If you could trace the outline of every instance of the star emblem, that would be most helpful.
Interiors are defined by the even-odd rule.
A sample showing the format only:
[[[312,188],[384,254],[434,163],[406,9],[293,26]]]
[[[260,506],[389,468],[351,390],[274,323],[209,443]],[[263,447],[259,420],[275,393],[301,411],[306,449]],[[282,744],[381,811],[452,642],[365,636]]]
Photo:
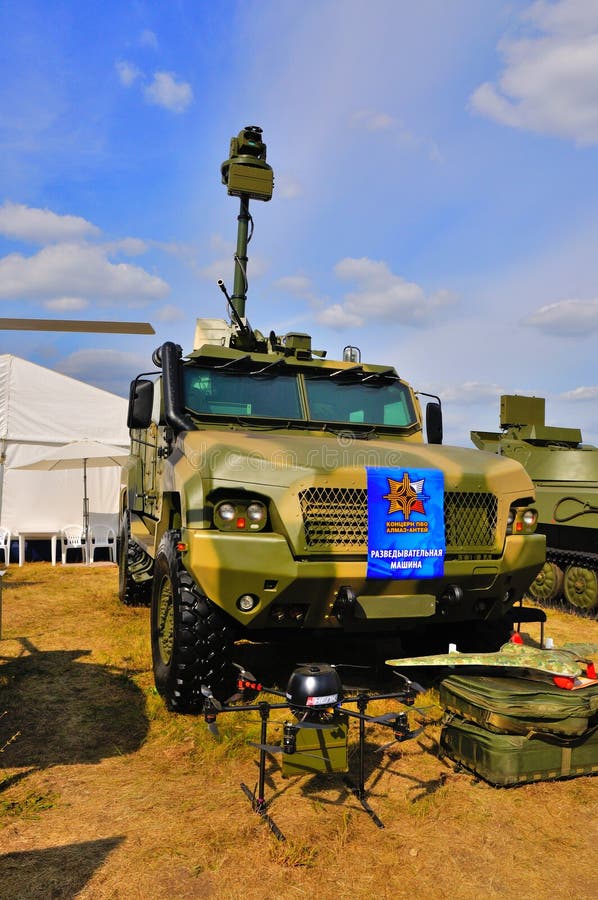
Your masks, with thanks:
[[[399,481],[388,477],[389,493],[382,496],[389,501],[388,515],[392,514],[401,511],[406,521],[409,520],[412,511],[424,513],[424,507],[420,497],[421,490],[417,491],[415,486],[410,482],[408,473],[404,471],[402,481]],[[421,485],[423,488],[423,479]]]

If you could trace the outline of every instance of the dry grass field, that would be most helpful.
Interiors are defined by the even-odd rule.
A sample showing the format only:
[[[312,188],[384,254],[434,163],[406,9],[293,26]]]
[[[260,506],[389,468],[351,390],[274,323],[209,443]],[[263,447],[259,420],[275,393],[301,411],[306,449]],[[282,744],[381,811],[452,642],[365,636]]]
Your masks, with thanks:
[[[401,898],[562,898],[582,900],[596,895],[598,851],[598,778],[587,777],[501,790],[477,781],[436,756],[440,714],[432,708],[424,735],[381,753],[375,749],[391,738],[387,730],[369,727],[366,771],[371,803],[386,827],[378,830],[336,775],[282,779],[277,760],[269,761],[266,793],[272,815],[288,839],[279,843],[251,808],[239,785],[242,780],[254,788],[258,753],[245,742],[259,738],[258,715],[220,716],[221,742],[211,737],[202,718],[169,715],[155,692],[151,673],[147,610],[122,608],[116,594],[117,573],[113,565],[55,567],[37,563],[10,567],[4,579],[2,637],[0,644],[0,898],[112,898],[154,900],[177,898]],[[558,645],[567,640],[598,642],[598,623],[551,611],[547,631]],[[351,730],[352,766],[356,764],[357,727]]]

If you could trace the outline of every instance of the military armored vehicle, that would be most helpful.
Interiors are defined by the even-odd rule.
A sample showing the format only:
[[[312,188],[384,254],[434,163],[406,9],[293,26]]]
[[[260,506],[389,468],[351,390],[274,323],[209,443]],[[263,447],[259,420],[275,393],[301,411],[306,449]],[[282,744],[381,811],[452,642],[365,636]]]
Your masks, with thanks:
[[[503,394],[500,399],[500,424],[502,432],[471,432],[471,438],[476,447],[493,452],[520,462],[533,480],[536,488],[536,507],[538,511],[538,531],[545,534],[547,542],[547,562],[530,586],[529,594],[533,600],[549,605],[562,602],[577,611],[594,616],[598,613],[598,447],[583,444],[580,429],[545,425],[545,398]]]
[[[273,179],[260,127],[248,126],[232,139],[229,158],[221,165],[222,182],[240,202],[233,293],[219,282],[230,306],[231,320],[199,319],[192,348],[186,355],[172,342],[165,342],[152,356],[157,371],[139,375],[131,384],[128,420],[131,436],[131,464],[123,496],[120,542],[120,596],[124,603],[151,601],[151,634],[155,682],[171,710],[200,711],[208,688],[217,696],[225,696],[235,640],[280,641],[302,634],[332,643],[338,638],[399,637],[403,631],[441,624],[496,629],[496,646],[503,642],[508,615],[544,562],[545,538],[535,534],[532,481],[519,464],[471,449],[443,447],[440,402],[429,402],[426,412],[428,444],[424,443],[420,398],[390,365],[361,362],[359,349],[347,346],[341,359],[329,360],[304,333],[263,334],[251,327],[245,312],[247,289],[247,247],[253,228],[248,201],[271,199]],[[383,534],[374,540],[375,525]]]

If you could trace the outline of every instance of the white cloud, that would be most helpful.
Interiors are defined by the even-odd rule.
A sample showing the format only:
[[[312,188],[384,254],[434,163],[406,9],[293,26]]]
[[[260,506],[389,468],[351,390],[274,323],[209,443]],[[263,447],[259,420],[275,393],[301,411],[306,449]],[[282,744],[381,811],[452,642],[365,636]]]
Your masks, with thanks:
[[[99,234],[100,230],[93,224],[81,217],[72,215],[60,215],[47,209],[35,208],[7,201],[0,208],[0,233],[10,238],[41,244],[74,240]]]
[[[357,282],[357,290],[346,294],[343,304],[334,304],[318,314],[317,319],[320,323],[340,327],[362,325],[371,320],[384,320],[397,324],[420,326],[432,324],[446,308],[456,303],[456,296],[445,288],[427,296],[420,286],[393,273],[385,262],[368,259],[345,258],[335,265],[335,273],[340,279]]]
[[[210,263],[199,270],[199,274],[203,277],[214,282],[222,279],[226,282],[229,277],[232,279],[234,274],[234,267],[233,254],[230,256],[217,258]],[[249,262],[248,271],[248,280],[262,276],[267,268],[266,262],[257,256],[252,256]]]
[[[275,190],[276,196],[282,199],[289,200],[294,199],[302,194],[302,188],[299,182],[291,176],[283,174],[275,174]]]
[[[119,61],[114,65],[118,74],[120,82],[126,87],[129,87],[133,85],[135,81],[141,77],[141,71],[133,64],[126,61]]]
[[[141,239],[129,237],[118,240],[110,245],[105,245],[106,248],[112,249],[116,252],[120,252],[129,256],[135,256],[142,255],[147,252],[148,246],[146,242]]]
[[[168,292],[168,286],[161,278],[151,275],[141,268],[127,263],[115,264],[109,261],[105,249],[100,246],[69,243],[63,243],[44,248],[35,255],[28,257],[18,254],[11,254],[0,259],[0,298],[14,299],[19,298],[48,299],[72,296],[92,297],[97,299],[129,301],[154,299],[165,296]]]
[[[598,398],[598,387],[594,386],[581,386],[572,390],[564,392],[559,396],[568,401],[590,401],[594,403]]]
[[[178,81],[173,73],[167,72],[156,72],[152,81],[143,91],[148,102],[165,108],[176,113],[183,113],[193,101],[193,92],[191,86],[188,82]]]
[[[498,49],[504,59],[504,67],[497,83],[485,82],[476,89],[470,99],[471,109],[508,126],[569,138],[580,144],[598,143],[598,6],[594,0],[562,0],[549,4],[540,0],[529,7],[522,17],[533,25],[534,36],[502,40]]]
[[[89,305],[89,301],[80,297],[61,297],[45,301],[43,305],[50,310],[61,312],[75,311],[85,308]]]
[[[144,29],[141,33],[139,39],[139,43],[141,46],[148,47],[152,49],[158,49],[158,41],[157,37],[155,33],[149,29]]]
[[[351,124],[355,126],[363,126],[369,131],[386,131],[390,129],[396,124],[394,118],[389,114],[382,112],[377,112],[370,110],[361,110],[354,113],[351,119]]]
[[[183,309],[172,304],[168,304],[158,310],[155,315],[157,319],[163,322],[172,322],[181,321],[186,318],[186,314]]]
[[[277,289],[283,291],[302,297],[311,294],[312,288],[311,281],[307,276],[299,275],[281,277],[272,284]]]
[[[396,144],[404,148],[423,152],[433,162],[443,162],[439,148],[435,141],[418,135],[406,127],[398,120],[389,114],[384,112],[368,110],[359,110],[350,117],[350,125],[355,128],[362,128],[370,132],[382,132],[391,137]]]
[[[490,401],[494,407],[496,399],[506,392],[504,388],[496,384],[471,381],[460,385],[448,386],[444,386],[438,391],[442,401],[463,406],[472,406],[480,404],[487,405]]]
[[[350,312],[340,304],[336,303],[326,308],[316,315],[316,320],[319,324],[336,329],[343,329],[353,327],[360,327],[364,322],[363,318],[355,314]]]
[[[542,332],[559,336],[569,337],[586,336],[598,330],[598,299],[586,300],[568,299],[543,306],[523,320],[523,324],[538,328]]]
[[[130,381],[135,377],[137,373],[148,369],[148,358],[144,355],[131,352],[106,349],[88,349],[74,352],[57,364],[53,366],[57,371],[101,388],[127,396]]]

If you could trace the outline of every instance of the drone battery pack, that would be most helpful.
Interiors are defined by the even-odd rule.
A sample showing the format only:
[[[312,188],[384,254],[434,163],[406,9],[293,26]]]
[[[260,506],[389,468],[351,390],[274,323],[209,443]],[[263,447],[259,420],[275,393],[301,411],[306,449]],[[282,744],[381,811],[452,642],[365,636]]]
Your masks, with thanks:
[[[441,705],[449,712],[494,732],[524,735],[534,732],[547,733],[566,736],[581,736],[594,724],[598,722],[598,686],[594,685],[574,691],[567,691],[548,682],[535,681],[525,678],[451,675],[443,680],[439,689]]]
[[[478,725],[455,716],[451,716],[441,729],[440,752],[494,786],[508,786],[598,773],[598,727],[591,729],[584,735],[575,737],[566,737],[547,734],[531,733],[527,736],[491,732]]]
[[[339,773],[348,771],[348,717],[339,714],[338,719],[333,728],[320,729],[299,727],[296,737],[296,751],[291,754],[282,754],[282,777],[288,777],[298,775],[325,773]]]

